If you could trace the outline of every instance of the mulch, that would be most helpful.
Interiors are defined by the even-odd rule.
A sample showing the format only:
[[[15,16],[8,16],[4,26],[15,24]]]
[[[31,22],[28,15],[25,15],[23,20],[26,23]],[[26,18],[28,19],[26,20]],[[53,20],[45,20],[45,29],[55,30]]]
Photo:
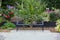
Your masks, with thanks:
[[[60,33],[58,32],[53,28],[55,27],[46,27],[43,29],[41,27],[29,28],[30,27],[26,28],[21,27],[21,28],[16,29],[18,28],[12,30],[49,30],[52,32],[55,32]],[[0,29],[0,32],[10,32],[11,30],[5,29]]]

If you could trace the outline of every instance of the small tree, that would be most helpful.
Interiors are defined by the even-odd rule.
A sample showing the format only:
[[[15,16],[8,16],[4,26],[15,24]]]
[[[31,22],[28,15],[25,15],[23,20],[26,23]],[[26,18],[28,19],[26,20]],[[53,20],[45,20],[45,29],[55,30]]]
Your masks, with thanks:
[[[11,10],[5,9],[4,8],[2,12],[2,16],[5,20],[9,20],[9,22],[14,15],[14,12]]]

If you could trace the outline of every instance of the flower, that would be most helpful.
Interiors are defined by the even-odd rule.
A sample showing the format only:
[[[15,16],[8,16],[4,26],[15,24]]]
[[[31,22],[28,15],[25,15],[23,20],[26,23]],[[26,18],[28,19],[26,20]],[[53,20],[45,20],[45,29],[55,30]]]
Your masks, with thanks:
[[[10,18],[9,14],[8,16],[7,14],[6,18]]]
[[[51,10],[47,10],[47,12],[51,12]]]
[[[13,12],[9,12],[9,14],[13,14]]]
[[[46,10],[49,10],[49,8],[46,8]]]
[[[13,6],[7,5],[8,10],[9,9],[13,9],[15,7]]]

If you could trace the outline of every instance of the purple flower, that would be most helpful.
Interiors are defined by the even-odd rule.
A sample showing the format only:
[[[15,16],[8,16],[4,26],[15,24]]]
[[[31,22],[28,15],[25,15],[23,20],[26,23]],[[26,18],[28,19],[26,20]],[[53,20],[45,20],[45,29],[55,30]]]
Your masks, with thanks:
[[[47,10],[47,12],[51,12],[51,10]]]
[[[8,10],[9,9],[13,9],[15,7],[13,6],[7,5]]]

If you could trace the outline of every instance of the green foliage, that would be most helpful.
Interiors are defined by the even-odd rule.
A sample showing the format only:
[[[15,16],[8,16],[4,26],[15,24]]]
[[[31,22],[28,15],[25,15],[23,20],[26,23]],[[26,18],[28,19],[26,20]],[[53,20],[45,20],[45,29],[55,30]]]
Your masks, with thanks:
[[[6,9],[6,6],[9,5],[14,5],[15,4],[15,0],[3,0],[2,3],[2,8]]]
[[[2,16],[5,20],[9,20],[9,22],[14,15],[14,11],[11,9],[3,9],[2,14],[4,15]]]
[[[45,12],[42,13],[42,17],[44,21],[49,21],[50,17],[49,18],[49,13],[45,11]]]
[[[54,28],[59,32],[60,32],[60,20],[59,18],[56,22],[57,27]]]
[[[55,13],[56,12],[51,12],[50,15],[50,21],[51,21],[55,22],[58,18]]]
[[[0,10],[0,23],[2,23],[3,19],[2,14],[2,10]]]
[[[56,25],[60,25],[60,20],[59,18],[56,22]]]
[[[19,3],[15,3],[18,5],[16,6],[18,9],[18,15],[17,16],[21,17],[24,21],[24,23],[30,24],[34,21],[40,20],[41,22],[42,20],[42,15],[41,15],[44,11],[46,7],[46,4],[45,3],[41,3],[41,1],[39,0],[40,1],[34,0],[23,0],[19,1]]]
[[[0,0],[0,8],[1,6],[2,0]]]
[[[47,3],[48,5],[47,6],[48,8],[52,8],[52,7],[60,9],[60,0],[42,0],[42,1]]]
[[[0,28],[4,29],[15,28],[16,26],[16,25],[8,21],[6,22],[8,23],[6,23]]]
[[[33,4],[34,5],[33,3],[36,3],[36,2],[33,1],[41,1],[42,3],[46,2],[47,3],[47,7],[50,8],[54,7],[54,8],[60,8],[60,0],[3,0],[2,5],[3,8],[6,8],[6,5],[15,5],[15,2],[19,2],[20,4],[23,2],[24,3],[24,7],[27,6],[28,4]],[[18,6],[18,8],[22,7],[23,4],[20,7]],[[27,5],[25,5],[25,3],[27,3]],[[40,5],[37,3],[37,5]],[[19,5],[19,4],[18,4]]]
[[[0,18],[0,22],[1,24],[3,20],[1,16]]]
[[[60,9],[56,9],[56,13],[57,17],[59,17],[60,19]]]

